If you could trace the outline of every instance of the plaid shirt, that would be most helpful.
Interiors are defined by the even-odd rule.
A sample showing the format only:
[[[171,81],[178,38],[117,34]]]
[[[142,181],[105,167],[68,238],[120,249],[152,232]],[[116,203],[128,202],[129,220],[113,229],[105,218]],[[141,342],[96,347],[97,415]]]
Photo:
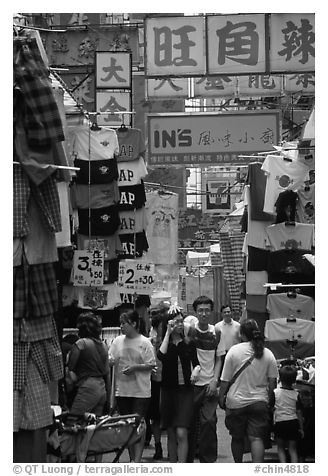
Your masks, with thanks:
[[[41,147],[50,146],[52,141],[58,142],[65,140],[61,119],[48,74],[39,51],[36,39],[18,38],[14,38],[14,77],[15,85],[21,92],[23,96],[25,116],[24,120],[27,133],[27,138],[29,146],[34,147]]]
[[[13,340],[14,344],[21,342],[27,343],[28,342],[33,342],[48,339],[54,336],[54,319],[52,315],[51,315],[40,318],[34,319],[13,319]]]

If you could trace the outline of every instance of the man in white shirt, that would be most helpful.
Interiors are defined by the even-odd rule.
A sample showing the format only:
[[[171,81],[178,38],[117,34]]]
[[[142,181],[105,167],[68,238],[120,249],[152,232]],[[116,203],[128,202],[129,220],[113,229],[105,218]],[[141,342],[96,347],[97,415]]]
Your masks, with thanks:
[[[224,363],[226,354],[231,347],[236,344],[240,343],[241,339],[240,336],[240,324],[232,318],[232,314],[231,309],[229,305],[222,305],[221,310],[222,320],[215,324],[215,331],[221,334],[220,342],[218,348],[217,352],[221,357],[220,376]]]

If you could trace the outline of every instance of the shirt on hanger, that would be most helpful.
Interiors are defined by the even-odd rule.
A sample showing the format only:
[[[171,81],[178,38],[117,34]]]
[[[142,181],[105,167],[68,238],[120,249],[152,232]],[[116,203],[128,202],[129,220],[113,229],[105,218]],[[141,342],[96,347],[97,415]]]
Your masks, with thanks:
[[[78,234],[77,235],[78,250],[91,249],[89,250],[98,249],[104,251],[104,260],[111,260],[117,257],[122,251],[122,247],[120,239],[117,232],[109,236],[91,236],[90,239],[88,235]]]
[[[113,309],[121,304],[119,289],[116,283],[110,284],[99,287],[77,287],[78,289],[77,293],[78,299],[78,307],[84,309],[89,309],[106,310]]]
[[[279,318],[277,319],[267,320],[265,324],[265,329],[264,334],[267,340],[271,340],[294,339],[310,343],[315,341],[315,323],[312,321],[297,318],[293,319],[283,318]]]
[[[120,225],[118,233],[121,235],[124,234],[139,233],[146,229],[147,225],[147,221],[145,208],[143,207],[137,210],[119,211],[120,221]]]
[[[116,157],[111,159],[107,159],[90,161],[86,160],[76,159],[74,162],[74,166],[81,169],[77,172],[76,179],[76,183],[81,184],[89,184],[89,170],[90,172],[90,184],[101,184],[110,183],[113,181],[118,179],[118,171]]]
[[[266,230],[271,246],[274,251],[285,249],[297,249],[310,250],[314,245],[314,225],[310,224],[296,223],[293,225],[287,225],[283,223],[267,226]]]
[[[117,181],[112,182],[107,184],[97,184],[91,185],[73,184],[71,188],[71,202],[73,208],[83,209],[90,208],[94,209],[107,207],[113,205],[119,201],[119,192],[118,188]]]
[[[121,242],[123,252],[119,254],[121,259],[132,259],[137,257],[141,257],[146,250],[147,252],[149,247],[145,231],[139,233],[127,234],[119,235]]]
[[[283,317],[295,317],[303,319],[310,320],[314,317],[315,308],[314,301],[311,297],[304,295],[296,293],[294,297],[289,297],[287,293],[276,293],[267,295],[267,309],[270,315],[270,319],[282,318]]]
[[[263,286],[264,284],[268,282],[268,275],[267,271],[248,271],[246,274],[246,292],[247,294],[258,295],[263,295],[267,294],[267,288]]]
[[[120,211],[129,210],[139,209],[144,206],[146,201],[146,197],[144,183],[142,182],[137,185],[127,186],[123,187],[119,186],[119,191],[120,197],[118,206]]]
[[[146,211],[148,224],[147,227],[147,238],[149,243],[150,253],[155,264],[172,264],[177,263],[178,249],[178,195],[171,193],[163,194],[156,192],[147,193]]]
[[[300,162],[295,161],[289,162],[280,156],[268,155],[265,160],[262,166],[262,170],[267,173],[267,181],[265,191],[265,195],[263,211],[267,213],[275,213],[275,203],[280,193],[286,190],[290,190],[297,191],[308,178],[309,168]]]
[[[285,279],[290,277],[291,279],[296,275],[300,275],[306,277],[314,277],[314,267],[302,256],[310,251],[302,249],[283,249],[285,250],[274,251],[270,252],[268,258],[268,266],[267,268],[269,275],[274,274],[286,274]],[[270,280],[270,282],[280,282],[278,281],[274,281]],[[302,280],[297,282],[302,283]],[[294,281],[290,281],[291,283],[295,281],[295,277]]]
[[[78,232],[85,235],[89,235],[89,211],[90,213],[90,235],[95,235],[104,236],[113,234],[119,228],[120,222],[117,205],[113,205],[108,207],[96,209],[78,209],[79,225]]]
[[[117,162],[124,162],[136,160],[140,156],[144,156],[145,152],[145,148],[144,141],[141,130],[136,128],[127,128],[127,130],[122,131],[119,129],[117,130],[117,134],[119,145],[119,151],[117,154]]]
[[[128,186],[135,185],[139,184],[141,180],[146,176],[148,172],[145,163],[144,159],[141,157],[135,161],[123,162],[118,162],[118,186]]]
[[[269,251],[264,249],[258,248],[252,246],[248,246],[248,254],[247,267],[248,271],[266,271],[267,269],[267,265],[269,253]]]
[[[310,190],[305,190],[305,187],[301,188],[297,191],[298,197],[296,208],[297,219],[300,223],[313,224],[315,223],[315,183],[308,186]]]
[[[110,159],[119,153],[119,145],[116,132],[114,129],[109,129],[91,130],[88,125],[82,125],[70,130],[70,154],[75,160],[78,159],[91,161],[96,160]]]
[[[264,205],[264,201],[266,188],[267,178],[263,170],[261,169],[262,163],[259,162],[249,163],[248,169],[247,182],[250,188],[250,194],[248,204],[250,220],[269,221],[273,219],[272,215],[274,213],[273,209],[270,213],[265,213],[263,209]]]
[[[267,249],[269,245],[268,237],[266,231],[267,226],[271,225],[274,221],[274,217],[270,220],[262,221],[264,220],[255,220],[251,219],[251,213],[248,212],[247,234],[245,237],[245,246],[252,246],[258,248]],[[245,203],[249,208],[250,204],[250,186],[246,184],[245,189]]]

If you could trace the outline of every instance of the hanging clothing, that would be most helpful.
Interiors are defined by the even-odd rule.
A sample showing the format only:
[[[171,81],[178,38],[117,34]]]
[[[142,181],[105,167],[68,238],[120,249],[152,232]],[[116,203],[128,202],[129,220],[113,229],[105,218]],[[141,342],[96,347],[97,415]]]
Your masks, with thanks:
[[[144,252],[148,251],[149,247],[148,242],[144,229],[141,233],[125,234],[119,235],[122,247],[122,252],[118,255],[122,259],[131,259],[136,258],[142,256]]]
[[[85,235],[94,235],[105,236],[114,234],[118,228],[120,224],[118,209],[117,205],[112,205],[107,207],[96,209],[78,209],[79,225],[78,232]],[[90,213],[90,232],[89,229],[89,211]]]
[[[147,228],[147,220],[146,211],[144,207],[137,210],[119,211],[120,220],[119,235],[135,233],[139,233],[143,231]]]
[[[117,232],[109,236],[92,235],[89,239],[89,235],[78,234],[77,237],[78,249],[80,250],[91,249],[89,250],[98,249],[104,251],[104,260],[110,260],[116,258],[118,254],[122,252],[122,247],[120,239]]]
[[[296,318],[295,320],[291,320],[287,318],[279,318],[266,321],[265,326],[265,332],[264,334],[267,339],[272,341],[277,340],[290,339],[294,339],[294,338],[303,342],[311,343],[315,341],[315,323],[312,321]]]
[[[123,187],[119,186],[119,193],[120,197],[118,206],[120,211],[139,209],[145,206],[146,201],[146,197],[144,184],[142,181],[139,185],[127,186]]]
[[[276,212],[276,218],[275,222],[276,224],[287,221],[295,221],[296,209],[296,205],[298,197],[297,193],[291,190],[287,190],[280,193],[275,204]]]
[[[97,160],[110,159],[119,153],[119,147],[117,135],[114,129],[109,129],[91,130],[88,125],[80,125],[69,131],[70,137],[70,154],[74,159],[87,160],[85,161],[91,160],[92,161]]]
[[[249,186],[250,194],[248,202],[249,215],[251,220],[268,221],[272,221],[273,217],[274,209],[270,213],[266,213],[263,208],[264,208],[264,201],[266,190],[267,177],[262,169],[262,163],[259,162],[249,163],[248,169],[248,173],[247,177],[246,182]]]
[[[144,141],[141,130],[136,128],[128,128],[127,130],[123,130],[118,129],[117,133],[119,144],[119,151],[117,155],[118,162],[124,162],[137,160],[140,156],[144,156],[145,152],[145,146]]]
[[[269,313],[271,319],[286,317],[295,317],[303,319],[310,320],[314,317],[315,310],[315,306],[314,301],[311,297],[301,294],[295,293],[295,296],[289,297],[288,293],[275,293],[267,295],[267,309]]]
[[[119,202],[120,195],[119,194],[119,190],[117,185],[117,181],[113,181],[113,182],[105,184],[84,185],[78,184],[72,184],[71,189],[71,203],[73,208],[83,209],[87,209],[89,208],[93,209],[102,208],[108,207],[115,204]]]
[[[143,179],[148,173],[144,160],[141,156],[140,158],[134,161],[124,162],[118,162],[117,166],[118,168],[118,186],[127,186],[136,185],[140,183],[141,179]]]
[[[311,224],[315,224],[315,184],[310,184],[312,185],[308,185],[308,190],[306,189],[307,187],[301,188],[297,191],[298,199],[296,207],[296,213],[297,221],[301,223]]]
[[[269,238],[270,244],[273,250],[276,251],[283,249],[296,249],[311,250],[314,246],[314,225],[308,224],[296,223],[293,225],[287,225],[284,223],[277,224],[268,226],[266,230]]]
[[[121,304],[119,289],[116,282],[115,284],[110,284],[99,287],[78,287],[77,293],[78,301],[78,307],[83,309],[87,309],[108,310],[113,309]]]
[[[304,181],[308,180],[308,174],[309,170],[308,167],[300,162],[294,161],[290,162],[279,156],[268,155],[265,160],[261,168],[267,175],[267,181],[265,191],[265,195],[263,211],[267,213],[274,213],[275,209],[274,206],[278,197],[281,192],[288,190],[296,191],[303,185]]]
[[[89,184],[89,171],[90,173],[90,184],[101,184],[110,183],[113,181],[118,179],[118,175],[117,162],[115,156],[111,159],[94,160],[90,162],[88,160],[74,159],[74,166],[80,168],[76,175],[76,180],[75,178],[77,184]]]

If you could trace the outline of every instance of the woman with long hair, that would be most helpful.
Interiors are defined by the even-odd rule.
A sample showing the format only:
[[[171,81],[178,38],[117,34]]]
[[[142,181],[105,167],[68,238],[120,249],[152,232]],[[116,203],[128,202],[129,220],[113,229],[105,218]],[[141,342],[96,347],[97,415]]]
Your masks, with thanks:
[[[134,310],[129,310],[121,314],[120,320],[122,335],[115,338],[110,347],[110,364],[115,365],[115,393],[119,414],[124,415],[136,413],[145,418],[149,404],[151,395],[151,371],[155,368],[156,364],[155,356],[152,345],[149,339],[139,333],[139,325],[140,321],[138,313]],[[129,447],[130,460],[134,462],[140,462],[142,455],[144,444],[144,435],[141,440]]]
[[[93,413],[100,417],[104,412],[105,402],[109,402],[110,394],[108,351],[107,345],[100,339],[102,327],[100,318],[92,312],[84,312],[79,315],[77,322],[78,334],[79,338],[73,345],[68,357],[68,367],[69,371],[76,375],[77,379],[76,383],[77,391],[70,410],[71,414],[82,415],[87,412]]]
[[[219,395],[219,406],[226,409],[225,423],[231,435],[231,449],[235,463],[242,463],[246,436],[249,440],[252,458],[252,462],[261,463],[264,459],[264,440],[269,429],[270,421],[269,407],[273,404],[273,391],[276,386],[278,375],[278,368],[276,360],[272,352],[264,346],[264,339],[255,320],[251,319],[243,322],[240,327],[241,343],[232,346],[227,353],[222,373]],[[234,375],[249,359],[250,362],[238,376],[229,389],[229,383]],[[225,395],[227,388],[229,392]]]
[[[197,370],[200,370],[195,344],[191,341],[185,338],[182,310],[178,308],[169,310],[169,320],[163,327],[163,333],[164,337],[157,354],[162,363],[162,376],[161,399],[160,407],[161,413],[161,424],[162,428],[167,430],[168,444],[168,451],[169,461],[183,463],[187,461],[188,447],[188,430],[191,425],[191,421],[193,417],[193,388],[192,384],[197,378]],[[192,374],[191,366],[195,367]]]

